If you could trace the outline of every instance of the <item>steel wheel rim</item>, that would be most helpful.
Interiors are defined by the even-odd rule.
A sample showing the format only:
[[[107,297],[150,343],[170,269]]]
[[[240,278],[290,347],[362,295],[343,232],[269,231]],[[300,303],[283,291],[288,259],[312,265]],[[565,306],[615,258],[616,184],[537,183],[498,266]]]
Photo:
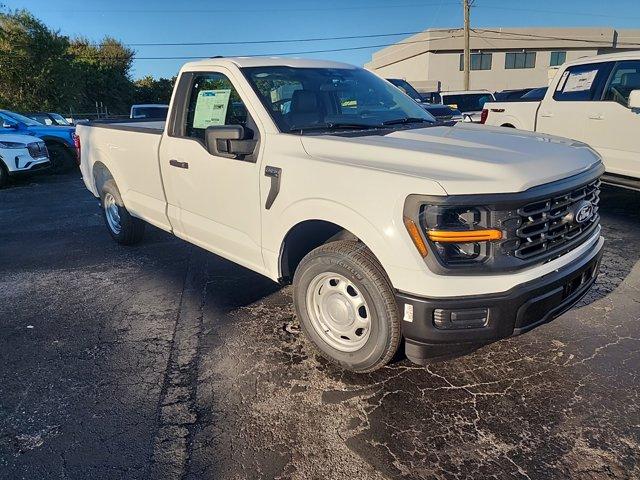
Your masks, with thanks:
[[[364,346],[369,338],[371,330],[371,312],[364,297],[355,284],[342,275],[331,272],[325,272],[318,275],[310,282],[306,295],[307,311],[313,328],[323,341],[333,348],[342,352],[355,352]]]
[[[114,197],[111,193],[106,193],[103,201],[104,205],[105,214],[109,227],[115,234],[119,234],[121,231],[121,222],[119,212],[119,208]]]

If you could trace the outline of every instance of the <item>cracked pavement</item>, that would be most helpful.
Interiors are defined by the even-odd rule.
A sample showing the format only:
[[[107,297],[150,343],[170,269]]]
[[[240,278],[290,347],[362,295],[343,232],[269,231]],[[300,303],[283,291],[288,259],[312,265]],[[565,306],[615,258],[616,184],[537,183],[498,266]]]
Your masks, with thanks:
[[[560,318],[525,335],[493,344],[456,360],[419,367],[401,358],[386,368],[368,375],[347,374],[315,357],[298,331],[289,288],[281,288],[267,279],[150,227],[141,246],[121,247],[110,241],[96,204],[76,175],[32,177],[0,192],[0,479],[102,479],[271,479],[541,479],[558,478],[603,479],[640,477],[640,221],[640,194],[604,187],[601,212],[606,248],[597,284],[580,304]]]

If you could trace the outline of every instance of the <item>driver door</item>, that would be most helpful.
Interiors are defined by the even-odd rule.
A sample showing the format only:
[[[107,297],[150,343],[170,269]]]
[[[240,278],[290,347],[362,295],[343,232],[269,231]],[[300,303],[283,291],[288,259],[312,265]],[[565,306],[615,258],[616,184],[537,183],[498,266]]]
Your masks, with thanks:
[[[640,139],[637,135],[640,131],[640,112],[634,111],[628,107],[630,93],[634,90],[640,90],[640,60],[618,62],[615,66],[606,85],[601,101],[594,102],[586,118],[586,130],[589,138],[588,143],[601,154],[608,172],[635,177],[640,177]]]
[[[168,214],[176,235],[233,261],[259,271],[264,269],[260,245],[261,237],[259,166],[260,142],[258,142],[254,154],[235,158],[212,155],[205,145],[205,131],[207,127],[217,125],[240,125],[252,131],[255,139],[259,138],[259,130],[246,106],[230,71],[221,68],[216,71],[188,73],[182,75],[174,101],[176,112],[172,112],[173,124],[161,143],[159,156],[168,205]]]

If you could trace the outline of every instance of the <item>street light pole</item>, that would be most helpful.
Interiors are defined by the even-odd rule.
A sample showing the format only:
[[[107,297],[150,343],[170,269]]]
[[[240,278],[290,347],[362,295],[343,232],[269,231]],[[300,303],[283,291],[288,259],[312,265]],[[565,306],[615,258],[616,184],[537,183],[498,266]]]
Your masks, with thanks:
[[[464,66],[463,65],[464,73],[464,90],[470,90],[470,7],[469,0],[462,0],[463,4],[464,20],[464,52],[463,56]]]

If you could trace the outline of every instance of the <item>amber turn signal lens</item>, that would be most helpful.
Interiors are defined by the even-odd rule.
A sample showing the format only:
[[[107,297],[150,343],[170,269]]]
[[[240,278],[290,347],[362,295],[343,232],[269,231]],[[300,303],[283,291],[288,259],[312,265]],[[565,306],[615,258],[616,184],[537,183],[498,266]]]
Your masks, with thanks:
[[[426,246],[417,226],[414,221],[407,217],[404,217],[404,223],[407,230],[414,244],[422,257],[426,257],[428,253],[427,247]]]
[[[502,232],[499,230],[490,229],[486,230],[451,231],[442,231],[434,230],[428,231],[428,238],[432,241],[442,243],[463,243],[478,242],[500,240],[502,237]]]

